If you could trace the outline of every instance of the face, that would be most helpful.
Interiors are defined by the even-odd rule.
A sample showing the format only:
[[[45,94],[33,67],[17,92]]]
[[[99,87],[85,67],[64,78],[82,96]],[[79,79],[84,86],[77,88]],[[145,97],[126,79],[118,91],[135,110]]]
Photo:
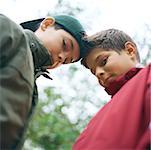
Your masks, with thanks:
[[[135,59],[134,54],[130,53],[125,50],[123,50],[119,53],[116,53],[118,52],[112,50],[110,51],[105,51],[99,48],[92,50],[88,56],[86,58],[86,64],[93,74],[97,77],[100,84],[104,87],[108,87],[110,83],[114,80],[119,76],[126,73],[127,72],[132,68],[135,67],[136,63]]]
[[[54,22],[45,22],[41,25],[41,29],[39,29],[36,33],[36,34],[51,55],[53,60],[53,65],[47,68],[50,69],[55,68],[61,65],[62,64],[67,64],[77,60],[79,57],[80,52],[78,43],[77,42],[75,38],[70,34],[64,30],[62,29],[57,29],[57,31],[54,27]]]

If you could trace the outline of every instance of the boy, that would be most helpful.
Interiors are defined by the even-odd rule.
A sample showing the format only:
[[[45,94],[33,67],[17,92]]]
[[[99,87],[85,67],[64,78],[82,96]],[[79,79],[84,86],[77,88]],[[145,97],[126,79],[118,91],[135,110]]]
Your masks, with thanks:
[[[136,45],[132,39],[128,35],[121,31],[114,29],[110,29],[101,32],[87,38],[91,46],[87,55],[82,59],[82,63],[86,68],[90,69],[93,74],[98,78],[100,85],[104,87],[107,93],[112,96],[111,100],[93,117],[74,145],[73,146],[73,150],[102,150],[115,149],[113,150],[122,149],[149,149],[150,143],[150,114],[151,80],[151,65],[144,68],[140,68],[138,64],[140,60]]]
[[[65,15],[60,15],[31,21],[23,23],[20,26],[16,24],[11,20],[4,15],[0,14],[0,29],[1,33],[0,38],[0,137],[0,149],[21,149],[23,142],[23,136],[26,129],[36,106],[37,102],[37,90],[35,80],[38,76],[43,75],[48,78],[51,78],[45,73],[46,69],[50,69],[55,68],[62,64],[66,64],[77,61],[82,57],[85,52],[84,43],[82,39],[85,34],[85,32],[82,26],[79,21],[71,16]],[[27,28],[31,30],[23,30],[23,28]]]

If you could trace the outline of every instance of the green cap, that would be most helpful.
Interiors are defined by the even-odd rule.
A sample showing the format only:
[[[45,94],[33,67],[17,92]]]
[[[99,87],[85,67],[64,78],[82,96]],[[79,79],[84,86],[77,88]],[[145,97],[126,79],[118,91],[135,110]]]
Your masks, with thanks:
[[[80,57],[77,61],[81,58],[85,56],[87,48],[86,44],[83,38],[86,34],[85,30],[84,29],[78,20],[72,16],[66,15],[57,15],[52,17],[56,18],[55,19],[55,22],[63,27],[63,29],[70,33],[77,41],[79,45],[80,49]],[[33,31],[34,32],[35,32],[44,18],[39,18],[41,19],[38,19],[30,21],[24,22],[20,24],[24,29],[29,29]]]

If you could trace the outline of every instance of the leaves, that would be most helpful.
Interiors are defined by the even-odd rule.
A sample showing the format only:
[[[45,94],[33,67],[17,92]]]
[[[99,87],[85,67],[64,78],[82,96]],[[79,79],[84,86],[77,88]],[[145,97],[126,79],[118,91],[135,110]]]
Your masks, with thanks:
[[[66,150],[71,149],[73,143],[75,139],[79,134],[79,131],[74,124],[71,123],[67,116],[67,115],[62,112],[62,108],[64,107],[64,104],[56,104],[55,102],[62,97],[61,96],[61,95],[54,93],[53,89],[49,88],[48,87],[45,91],[46,95],[47,95],[47,99],[43,100],[40,101],[38,105],[33,119],[30,125],[26,138],[31,140],[34,147],[41,147],[45,149],[46,150]],[[49,104],[53,105],[54,109],[52,109],[46,110],[46,106],[45,108],[46,103],[48,106]]]

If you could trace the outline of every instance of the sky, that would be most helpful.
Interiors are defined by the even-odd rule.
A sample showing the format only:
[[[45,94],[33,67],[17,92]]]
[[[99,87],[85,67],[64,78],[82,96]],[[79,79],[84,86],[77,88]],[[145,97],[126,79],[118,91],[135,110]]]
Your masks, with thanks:
[[[132,37],[136,35],[141,38],[146,36],[150,37],[145,30],[144,26],[147,24],[151,27],[151,10],[150,8],[151,4],[151,0],[71,0],[64,0],[69,2],[73,6],[79,6],[83,8],[83,12],[77,14],[77,18],[79,19],[86,29],[86,30],[90,35],[99,31],[110,28],[117,28],[122,30],[129,34]],[[57,0],[0,0],[0,12],[8,16],[17,23],[18,23],[32,19],[35,19],[41,17],[45,17],[50,10],[51,12],[56,11],[56,6]],[[65,70],[68,70],[69,65],[50,71],[55,81],[49,81],[46,79],[40,78],[37,82],[41,89],[47,85],[52,84],[58,85],[61,89],[63,84],[67,86],[64,88],[68,88],[66,78],[63,81],[61,77],[60,79],[60,74],[63,75],[65,74]],[[85,75],[91,76],[91,80],[97,85],[97,80],[86,70],[80,73],[80,77],[75,82],[81,81],[84,76],[83,72],[85,73]],[[104,93],[99,91],[103,89],[98,89],[98,95],[106,99],[109,97]],[[82,71],[83,68],[80,65],[79,67]]]
[[[146,37],[150,38],[150,32],[149,35],[146,31],[145,25],[149,25],[151,29],[151,11],[150,7],[151,5],[151,1],[149,0],[76,0],[72,1],[68,0],[63,0],[67,3],[70,3],[70,6],[75,7],[73,6],[78,6],[84,10],[75,16],[78,18],[85,28],[88,34],[90,35],[99,31],[110,28],[116,28],[122,30],[127,33],[132,37],[136,36],[140,38]],[[56,5],[58,0],[4,0],[0,0],[0,13],[2,13],[6,15],[16,22],[17,23],[46,16],[48,12],[56,12]],[[143,52],[142,51],[141,55],[145,55],[147,53]]]
[[[151,23],[151,11],[150,7],[151,5],[151,1],[149,0],[75,0],[71,3],[72,7],[76,5],[84,8],[84,12],[79,14],[78,16],[82,21],[83,23],[89,21],[89,25],[88,31],[89,33],[93,33],[101,30],[107,28],[113,28],[111,27],[119,28],[131,34],[133,34],[137,31],[138,33],[144,24],[148,24]],[[25,20],[38,18],[40,16],[44,17],[47,13],[49,11],[53,12],[51,11],[55,10],[55,6],[57,2],[57,0],[24,0],[0,0],[0,12],[5,14],[7,15],[16,22],[19,23]],[[93,24],[93,29],[92,27]]]

